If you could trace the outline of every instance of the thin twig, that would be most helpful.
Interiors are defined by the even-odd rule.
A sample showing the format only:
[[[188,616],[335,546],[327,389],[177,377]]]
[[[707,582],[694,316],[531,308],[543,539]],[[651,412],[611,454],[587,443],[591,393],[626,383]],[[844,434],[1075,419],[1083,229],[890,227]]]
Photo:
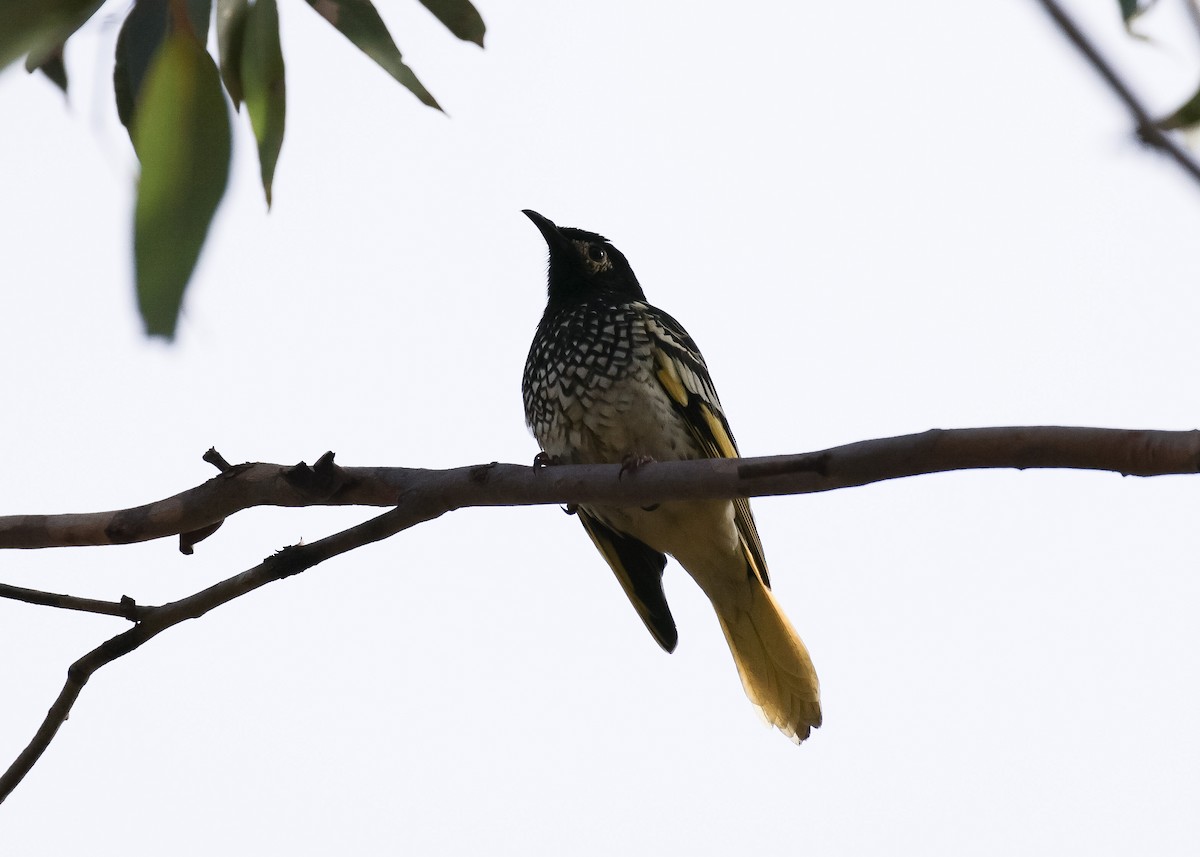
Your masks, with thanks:
[[[133,651],[163,631],[186,620],[198,618],[211,610],[266,584],[301,572],[331,558],[366,544],[386,538],[414,525],[438,516],[448,510],[434,498],[414,496],[400,506],[374,518],[313,543],[290,547],[268,558],[257,566],[188,597],[159,607],[141,608],[145,618],[132,628],[108,640],[72,664],[63,687],[32,739],[0,778],[0,804],[16,788],[40,758],[66,720],[83,687],[100,668]]]
[[[203,460],[211,464],[221,472],[227,472],[233,468],[214,447],[210,447],[202,457]]]
[[[1191,178],[1200,184],[1200,166],[1185,148],[1177,144],[1171,136],[1156,125],[1156,121],[1108,62],[1055,0],[1039,0],[1043,6],[1065,35],[1087,59],[1132,114],[1139,137],[1148,144],[1170,155]]]
[[[0,583],[0,598],[15,600],[32,604],[120,617],[136,622],[141,616],[142,608],[138,607],[131,599],[126,598],[119,602],[104,601],[42,591]]]

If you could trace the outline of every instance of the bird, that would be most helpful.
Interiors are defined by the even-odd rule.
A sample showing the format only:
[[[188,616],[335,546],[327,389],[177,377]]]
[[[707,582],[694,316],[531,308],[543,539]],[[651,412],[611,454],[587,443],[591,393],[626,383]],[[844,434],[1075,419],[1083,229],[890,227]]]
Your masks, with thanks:
[[[691,336],[673,317],[649,303],[627,259],[606,237],[580,229],[560,226],[533,210],[522,210],[540,232],[549,249],[546,305],[531,344],[521,381],[526,422],[542,450],[538,461],[551,464],[622,464],[622,473],[658,461],[738,457],[738,450],[705,361]],[[822,723],[818,678],[808,651],[772,594],[766,561],[748,499],[730,501],[690,500],[664,502],[647,507],[580,504],[571,508],[614,573],[650,634],[667,653],[677,648],[678,632],[662,587],[667,555],[673,556],[712,603],[747,696],[769,722],[798,744]]]

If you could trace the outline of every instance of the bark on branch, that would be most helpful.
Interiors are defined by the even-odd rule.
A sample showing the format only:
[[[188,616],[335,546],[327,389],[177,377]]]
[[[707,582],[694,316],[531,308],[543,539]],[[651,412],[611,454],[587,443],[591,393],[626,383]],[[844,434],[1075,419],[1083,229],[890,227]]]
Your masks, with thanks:
[[[289,547],[266,559],[257,566],[190,596],[162,606],[137,608],[139,618],[133,627],[109,639],[72,664],[63,687],[31,741],[0,778],[0,804],[18,786],[49,745],[68,716],[83,687],[97,670],[136,649],[163,631],[186,620],[200,617],[215,608],[266,584],[301,572],[325,560],[366,544],[383,539],[413,525],[440,515],[444,509],[425,498],[413,497],[396,508],[360,524],[313,543]]]
[[[132,508],[108,512],[0,517],[0,549],[120,544],[202,532],[241,510],[262,505],[291,507],[329,505],[393,506],[412,496],[436,498],[445,511],[466,507],[587,503],[642,505],[684,498],[728,498],[820,492],[927,473],[984,468],[1063,468],[1102,470],[1141,476],[1196,473],[1200,466],[1200,433],[1191,431],[1130,430],[1050,426],[932,430],[917,434],[863,441],[816,452],[772,457],[656,463],[622,474],[619,465],[576,465],[539,468],[495,463],[443,470],[390,467],[338,467],[328,453],[313,466],[252,463],[233,466],[201,485],[165,499]]]
[[[71,664],[63,688],[31,741],[0,779],[0,803],[11,793],[47,749],[85,685],[99,668],[133,651],[168,628],[196,617],[270,582],[304,571],[327,559],[465,506],[597,503],[648,505],[665,500],[812,493],[939,471],[987,468],[1064,468],[1105,470],[1127,475],[1191,474],[1200,471],[1200,432],[1048,427],[943,430],[855,443],[814,453],[758,458],[655,463],[624,474],[620,466],[527,466],[491,464],[440,471],[402,468],[339,468],[327,452],[313,467],[264,464],[222,465],[220,476],[181,494],[136,508],[104,513],[0,517],[0,547],[23,548],[110,544],[182,535],[185,551],[232,513],[257,505],[392,505],[394,509],[319,541],[287,548],[248,570],[183,599],[160,606],[136,605],[131,598],[105,602],[0,585],[0,597],[121,617],[135,623]],[[220,459],[211,450],[205,460]]]

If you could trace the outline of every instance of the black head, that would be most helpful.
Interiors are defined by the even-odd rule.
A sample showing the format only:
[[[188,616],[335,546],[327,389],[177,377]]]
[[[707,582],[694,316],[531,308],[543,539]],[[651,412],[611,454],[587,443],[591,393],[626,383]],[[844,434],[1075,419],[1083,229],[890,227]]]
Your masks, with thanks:
[[[545,239],[549,249],[548,294],[550,305],[569,304],[606,294],[621,299],[645,300],[644,294],[626,258],[607,239],[597,234],[574,228],[556,226],[552,221],[531,210],[523,210],[524,214],[535,224]]]

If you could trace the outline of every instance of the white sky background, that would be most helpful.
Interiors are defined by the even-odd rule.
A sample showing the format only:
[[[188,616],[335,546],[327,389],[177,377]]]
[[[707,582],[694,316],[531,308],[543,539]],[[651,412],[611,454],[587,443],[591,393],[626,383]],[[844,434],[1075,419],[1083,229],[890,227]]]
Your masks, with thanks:
[[[282,2],[289,119],[271,214],[265,215],[247,119],[238,116],[234,178],[189,295],[177,345],[145,342],[132,308],[129,235],[135,162],[110,100],[113,16],[73,41],[69,106],[47,82],[15,68],[0,76],[0,356],[5,397],[0,514],[111,509],[165,497],[214,474],[199,456],[213,444],[230,460],[310,461],[332,448],[342,464],[432,466],[533,460],[518,393],[521,367],[544,300],[545,245],[520,208],[608,235],[629,257],[650,298],[680,319],[703,346],[744,454],[795,452],[934,427],[1053,424],[1184,429],[1198,426],[1200,188],[1133,140],[1125,114],[1033,2],[769,4],[702,12],[696,3],[482,3],[488,49],[457,43],[415,1],[380,4],[407,59],[452,117],[428,111],[300,2]],[[755,504],[777,594],[811,649],[822,680],[826,724],[799,750],[755,719],[708,604],[677,565],[666,580],[682,641],[673,657],[658,650],[577,522],[553,508],[461,511],[262,590],[170,632],[96,675],[48,753],[0,811],[0,852],[13,855],[410,854],[1193,854],[1200,849],[1198,481],[1073,472],[947,474]],[[187,558],[171,542],[3,555],[0,580],[73,594],[157,604],[201,589],[300,539],[315,540],[376,511],[256,510],[238,515]],[[75,658],[123,628],[121,621],[0,602],[0,763],[27,743]],[[1158,44],[1125,37],[1113,1],[1073,9],[1163,114],[1196,85],[1195,39],[1169,6],[1146,24]]]

